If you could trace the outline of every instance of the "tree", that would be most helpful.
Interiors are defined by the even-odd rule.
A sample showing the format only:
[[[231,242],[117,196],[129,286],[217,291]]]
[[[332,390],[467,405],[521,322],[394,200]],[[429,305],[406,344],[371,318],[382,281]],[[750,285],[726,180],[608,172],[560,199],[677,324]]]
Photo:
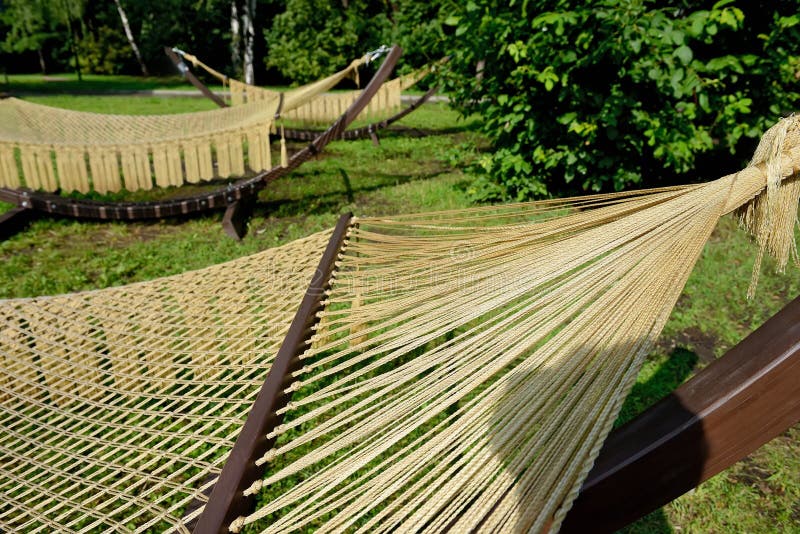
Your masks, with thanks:
[[[128,41],[144,76],[148,76],[149,74],[146,65],[143,60],[141,54],[137,45],[126,14],[121,4],[120,0],[114,0],[122,24]]]
[[[9,53],[16,53],[28,51],[37,51],[41,70],[44,75],[47,69],[43,48],[45,43],[57,35],[56,26],[50,2],[46,0],[4,0],[3,9],[0,13],[0,19],[9,28],[2,43],[2,49]]]
[[[739,165],[752,150],[759,135],[782,114],[795,108],[798,98],[796,73],[800,70],[800,20],[797,0],[737,3],[732,0],[722,0],[701,9],[681,0],[598,0],[589,4],[572,0],[509,2],[472,0],[447,20],[453,29],[448,81],[455,103],[463,113],[478,112],[484,116],[483,126],[495,149],[479,160],[483,177],[473,189],[478,199],[520,199],[586,191],[618,190],[633,185],[654,185],[716,176]],[[474,75],[477,62],[486,60],[480,80]],[[733,153],[740,161],[730,162]]]
[[[253,84],[255,79],[254,64],[255,34],[256,0],[231,0],[230,4],[231,52],[231,62],[236,73],[241,69],[246,83]]]

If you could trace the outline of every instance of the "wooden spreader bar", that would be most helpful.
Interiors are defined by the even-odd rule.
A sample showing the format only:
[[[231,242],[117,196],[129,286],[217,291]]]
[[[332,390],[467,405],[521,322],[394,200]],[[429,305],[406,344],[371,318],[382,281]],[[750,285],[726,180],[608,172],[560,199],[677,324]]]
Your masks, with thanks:
[[[741,342],[667,397],[625,425],[610,434],[562,527],[560,532],[613,532],[665,504],[740,460],[793,425],[800,421],[800,296]]]
[[[265,467],[256,465],[255,461],[273,446],[276,438],[267,438],[268,434],[283,421],[283,416],[276,413],[291,401],[291,393],[285,393],[285,389],[290,385],[292,373],[302,367],[298,356],[304,352],[314,324],[318,321],[316,314],[320,310],[322,297],[329,284],[335,261],[342,247],[352,216],[349,212],[340,217],[317,269],[258,395],[210,496],[209,500],[193,532],[199,534],[224,533],[234,519],[249,512],[254,504],[254,498],[243,494],[244,490],[263,475]]]

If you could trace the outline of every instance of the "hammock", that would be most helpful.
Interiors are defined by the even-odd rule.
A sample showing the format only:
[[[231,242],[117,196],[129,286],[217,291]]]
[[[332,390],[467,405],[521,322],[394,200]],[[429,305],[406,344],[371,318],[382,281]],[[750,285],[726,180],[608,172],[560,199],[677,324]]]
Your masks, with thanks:
[[[666,320],[702,248],[721,215],[736,211],[759,245],[752,289],[764,251],[776,256],[781,267],[796,256],[793,234],[800,194],[800,122],[793,117],[766,133],[749,168],[708,184],[405,216],[343,219],[316,270],[316,257],[329,231],[228,264],[158,280],[87,293],[2,301],[0,392],[0,449],[8,460],[0,465],[0,528],[10,531],[187,530],[199,519],[197,532],[251,528],[264,533],[304,530],[421,531],[457,530],[557,531],[590,468],[645,357]],[[232,502],[234,494],[258,503],[254,511]],[[264,475],[256,474],[247,447]]]
[[[280,113],[281,118],[309,124],[324,124],[338,116],[361,95],[360,89],[333,93],[316,90],[314,98],[303,99],[302,104],[293,106],[283,106]],[[270,101],[282,94],[285,101],[294,100],[298,91],[305,91],[304,87],[281,92],[255,86],[228,77],[205,64],[195,56],[184,51],[173,48],[172,50],[188,61],[195,67],[201,68],[229,87],[232,105],[236,106],[263,100]],[[412,87],[430,72],[430,68],[426,67],[384,83],[359,117],[371,120],[386,118],[399,110],[401,106],[401,92]],[[357,68],[361,63],[352,62],[351,67],[357,83]],[[371,51],[364,58],[373,58],[377,53]],[[327,84],[325,91],[333,88],[336,84]],[[376,52],[383,53],[383,47]]]
[[[266,184],[284,175],[321,152],[329,142],[340,137],[347,127],[367,104],[390,74],[402,52],[396,45],[390,51],[360,97],[332,124],[323,132],[317,132],[309,144],[289,158],[282,138],[281,147],[281,165],[214,190],[185,197],[145,202],[118,202],[69,199],[62,196],[21,189],[0,187],[0,200],[19,206],[12,216],[0,218],[0,233],[8,235],[22,228],[30,213],[47,213],[63,216],[110,220],[131,220],[183,216],[215,209],[227,208],[223,223],[227,232],[235,237],[242,237],[247,211],[246,207]],[[206,157],[207,151],[201,150],[186,152],[174,152],[175,146],[154,152],[151,157],[147,151],[153,146],[152,141],[139,147],[145,152],[132,160],[124,155],[121,159],[123,174],[132,166],[136,168],[132,171],[148,176],[151,158],[156,168],[176,176],[179,172],[194,168],[196,155]],[[86,173],[86,157],[78,147],[77,154],[61,147],[40,147],[33,149],[33,156],[22,154],[23,169],[27,168],[46,176],[53,171],[52,157],[58,156],[59,150],[74,158],[66,170]],[[218,159],[218,167],[224,167],[222,157],[239,162],[240,148],[235,143],[216,147],[211,153]],[[0,150],[0,166],[13,175],[19,153],[14,149],[4,156]],[[258,131],[259,138],[255,141],[262,141],[261,162],[269,161],[268,131]],[[117,162],[117,146],[105,145],[104,160],[112,169]],[[247,144],[251,168],[258,157],[258,143]],[[250,109],[262,109],[264,102],[239,106],[236,115],[243,114]],[[161,124],[177,116],[180,122],[193,114],[168,116],[164,121],[157,116],[153,122]],[[79,115],[107,118],[115,116],[89,114]],[[227,109],[214,111],[228,118]],[[234,133],[234,140],[242,140]],[[96,175],[102,176],[101,168]]]
[[[243,106],[195,113],[144,116],[110,115],[74,111],[34,104],[14,98],[0,100],[0,186],[12,188],[27,187],[34,190],[88,193],[93,190],[102,194],[119,191],[124,188],[130,191],[172,186],[243,175],[246,171],[259,172],[272,168],[269,137],[278,111],[288,112],[304,106],[354,72],[369,56],[351,62],[347,68],[324,79],[284,93],[262,92]],[[334,114],[325,115],[328,124],[340,117],[356,99],[351,99]]]

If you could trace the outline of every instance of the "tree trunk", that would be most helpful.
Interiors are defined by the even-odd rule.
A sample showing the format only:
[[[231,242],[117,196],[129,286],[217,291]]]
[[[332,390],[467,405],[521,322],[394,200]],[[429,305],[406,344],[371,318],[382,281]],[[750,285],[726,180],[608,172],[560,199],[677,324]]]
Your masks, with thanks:
[[[255,84],[254,75],[254,46],[255,36],[254,23],[256,4],[256,0],[245,0],[243,12],[244,42],[243,66],[245,83],[251,84]]]
[[[231,28],[231,63],[233,67],[235,75],[238,75],[241,64],[241,30],[237,4],[237,0],[231,0],[231,16],[230,20]]]
[[[69,39],[69,47],[74,59],[76,72],[78,81],[82,81],[82,76],[75,35],[72,23],[71,10],[70,12],[71,5],[67,3],[67,0],[62,0],[63,8],[64,7]]]
[[[135,41],[134,36],[131,30],[129,22],[125,12],[121,4],[120,0],[114,0],[127,38],[131,48],[140,66],[142,74],[145,76],[149,76],[148,70],[143,60],[138,47]]]
[[[46,65],[43,52],[41,48],[40,47],[37,51],[41,70],[42,71],[42,75],[46,75]]]

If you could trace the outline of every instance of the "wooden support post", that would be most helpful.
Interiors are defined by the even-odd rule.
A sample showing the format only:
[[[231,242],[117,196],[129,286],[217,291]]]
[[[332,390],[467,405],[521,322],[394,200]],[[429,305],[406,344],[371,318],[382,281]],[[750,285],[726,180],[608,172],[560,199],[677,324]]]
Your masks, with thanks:
[[[37,217],[37,212],[28,208],[18,207],[10,210],[0,215],[0,241],[5,240],[22,231]]]
[[[222,220],[222,225],[224,230],[227,235],[237,240],[241,240],[246,235],[247,229],[247,224],[252,214],[256,199],[256,195],[246,195],[228,205]]]
[[[635,419],[611,433],[561,528],[562,533],[595,532],[613,532],[663,505],[737,462],[796,423],[800,420],[800,296],[744,340],[671,394]]]
[[[228,106],[221,97],[214,93],[194,75],[182,59],[170,47],[164,47],[164,51],[185,78],[207,97],[220,107],[224,108]]]
[[[256,466],[255,461],[274,445],[275,438],[268,439],[267,435],[282,422],[283,416],[276,413],[290,401],[292,394],[284,392],[291,379],[291,374],[299,368],[301,363],[298,357],[306,349],[306,340],[311,336],[312,326],[318,321],[316,314],[334,268],[334,263],[345,239],[352,215],[346,214],[340,217],[317,269],[281,346],[211,494],[210,498],[193,532],[197,534],[227,533],[229,524],[236,518],[249,512],[254,504],[254,498],[243,494],[244,490],[263,475],[265,467]]]
[[[379,146],[380,142],[375,128],[374,125],[370,125],[368,130],[370,138],[371,138],[373,146]]]

